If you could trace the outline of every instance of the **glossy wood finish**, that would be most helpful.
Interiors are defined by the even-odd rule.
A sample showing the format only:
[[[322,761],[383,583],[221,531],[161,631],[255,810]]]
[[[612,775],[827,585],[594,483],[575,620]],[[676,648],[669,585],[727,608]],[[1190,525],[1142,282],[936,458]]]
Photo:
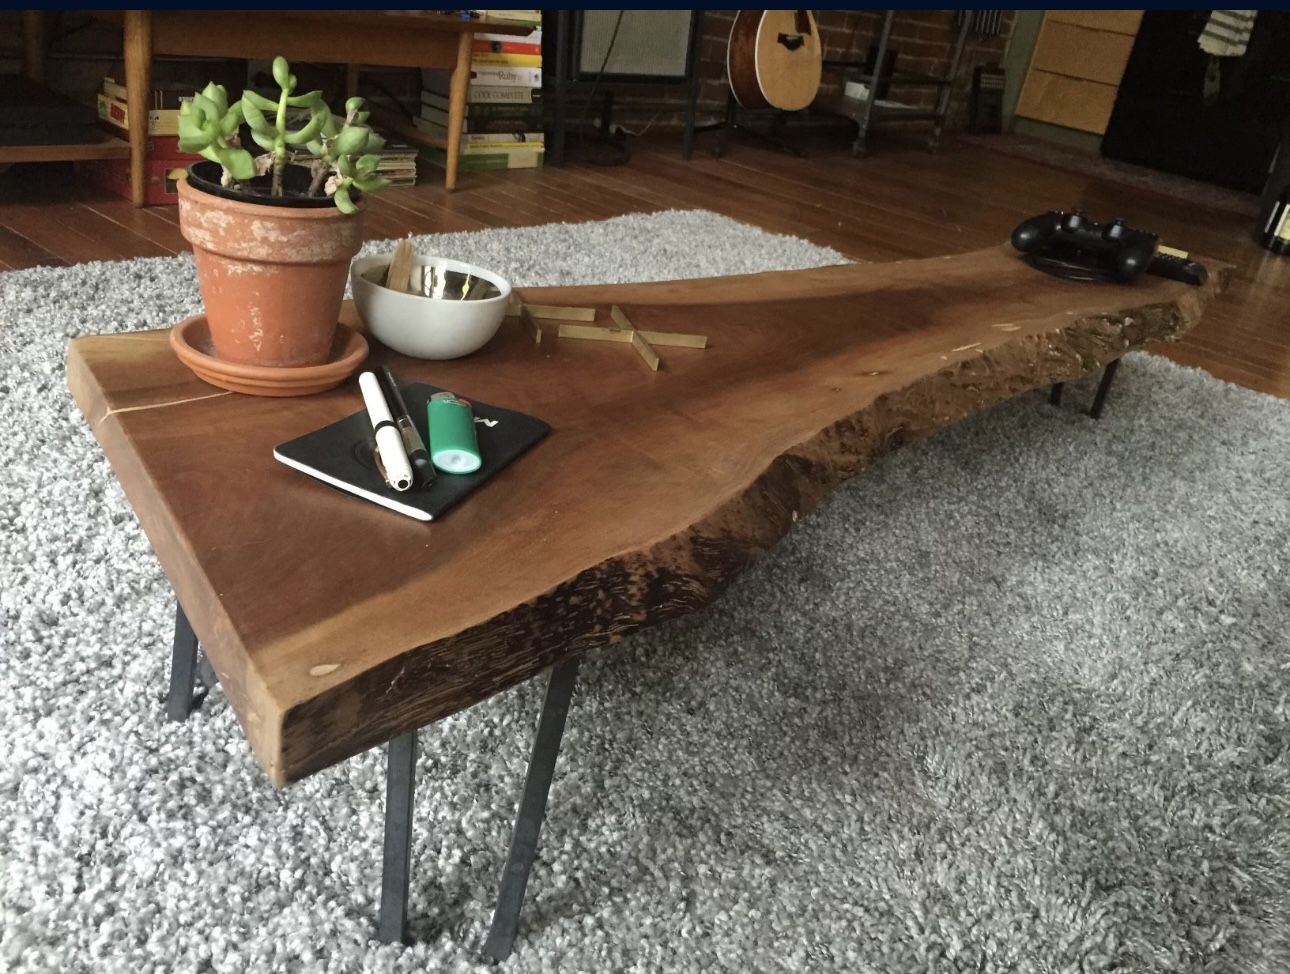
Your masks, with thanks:
[[[678,136],[668,134],[634,143],[631,163],[616,167],[575,166],[527,171],[464,174],[458,191],[448,196],[435,181],[369,198],[365,232],[372,239],[597,219],[669,208],[699,208],[834,248],[852,260],[884,261],[962,252],[1003,242],[1021,219],[1052,208],[1082,207],[1102,221],[1121,215],[1134,225],[1162,233],[1165,243],[1215,256],[1236,265],[1231,286],[1201,324],[1178,343],[1158,347],[1159,353],[1249,388],[1290,397],[1290,330],[1285,309],[1290,305],[1290,259],[1268,254],[1249,239],[1253,216],[1201,207],[1194,203],[970,145],[949,145],[936,155],[925,152],[917,135],[886,134],[870,157],[858,162],[848,154],[849,131],[811,141],[811,157],[800,159],[744,142],[716,160],[700,150],[689,164],[678,159]],[[178,231],[175,207],[132,208],[129,202],[70,177],[56,166],[19,167],[0,177],[0,269],[172,254],[189,249]]]
[[[615,642],[631,630],[699,609],[842,481],[864,469],[875,457],[1024,390],[1085,375],[1148,341],[1175,338],[1198,320],[1224,273],[1203,289],[1152,278],[1132,287],[1088,287],[1039,275],[1003,246],[953,257],[655,284],[527,290],[519,296],[532,303],[595,307],[603,324],[616,304],[642,329],[707,334],[707,349],[669,349],[665,367],[654,373],[612,344],[548,339],[536,346],[514,318],[481,353],[453,362],[427,363],[374,350],[370,364],[390,361],[403,381],[427,381],[540,416],[553,434],[440,522],[424,526],[311,481],[272,460],[272,447],[360,409],[353,385],[306,399],[265,400],[220,393],[192,377],[169,351],[166,332],[80,338],[69,349],[71,391],[112,463],[226,691],[253,748],[274,782],[284,784],[484,699],[586,649]]]

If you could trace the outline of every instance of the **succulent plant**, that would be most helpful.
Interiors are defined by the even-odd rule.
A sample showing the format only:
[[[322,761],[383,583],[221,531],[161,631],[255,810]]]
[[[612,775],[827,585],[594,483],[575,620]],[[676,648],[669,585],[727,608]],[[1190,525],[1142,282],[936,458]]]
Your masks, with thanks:
[[[271,71],[280,91],[277,101],[247,89],[239,102],[230,105],[224,87],[211,83],[180,109],[180,148],[197,153],[223,166],[221,183],[228,186],[271,172],[271,196],[283,196],[283,174],[293,150],[305,150],[312,156],[309,195],[325,192],[345,214],[356,212],[352,191],[374,192],[388,185],[388,181],[376,173],[384,140],[365,124],[370,113],[363,110],[363,99],[355,97],[346,101],[346,116],[342,122],[333,115],[319,90],[296,95],[297,79],[284,57],[276,57]],[[237,133],[244,120],[250,128],[252,140],[266,153],[256,159],[240,146]],[[308,111],[308,120],[295,129],[287,129],[289,109]]]

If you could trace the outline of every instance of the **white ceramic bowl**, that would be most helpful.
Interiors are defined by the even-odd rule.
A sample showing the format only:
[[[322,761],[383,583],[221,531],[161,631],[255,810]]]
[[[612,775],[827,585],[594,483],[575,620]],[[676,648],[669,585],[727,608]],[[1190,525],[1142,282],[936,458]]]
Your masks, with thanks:
[[[501,293],[491,298],[474,300],[440,299],[392,290],[367,279],[366,275],[390,263],[391,255],[362,257],[353,261],[350,273],[353,297],[359,315],[372,336],[393,350],[412,357],[440,360],[457,358],[477,351],[495,335],[504,317],[511,293],[510,283],[497,274],[464,262],[419,254],[414,257],[415,264],[433,267],[440,271],[467,273],[491,282]]]

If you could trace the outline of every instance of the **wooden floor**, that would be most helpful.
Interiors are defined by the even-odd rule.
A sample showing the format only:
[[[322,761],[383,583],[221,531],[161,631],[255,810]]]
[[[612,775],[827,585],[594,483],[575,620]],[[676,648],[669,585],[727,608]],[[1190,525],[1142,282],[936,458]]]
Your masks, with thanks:
[[[390,190],[368,200],[366,230],[368,238],[600,219],[622,214],[672,208],[704,208],[780,233],[800,236],[859,260],[882,261],[955,253],[1002,243],[1022,218],[1053,208],[1082,207],[1099,220],[1121,215],[1133,225],[1158,232],[1164,243],[1231,262],[1237,267],[1230,290],[1183,343],[1162,350],[1168,357],[1254,389],[1290,397],[1290,259],[1273,256],[1250,241],[1251,217],[1193,208],[1181,200],[1028,161],[977,146],[951,145],[933,156],[912,143],[886,142],[864,161],[850,158],[841,139],[814,146],[809,158],[800,159],[751,143],[735,142],[721,160],[699,152],[689,164],[679,158],[679,139],[669,137],[636,145],[630,163],[615,168],[579,164],[523,172],[465,174],[456,193],[446,194],[433,178],[414,188]],[[137,208],[76,178],[64,167],[23,166],[0,175],[0,269],[173,254],[188,248],[179,231],[175,207]]]

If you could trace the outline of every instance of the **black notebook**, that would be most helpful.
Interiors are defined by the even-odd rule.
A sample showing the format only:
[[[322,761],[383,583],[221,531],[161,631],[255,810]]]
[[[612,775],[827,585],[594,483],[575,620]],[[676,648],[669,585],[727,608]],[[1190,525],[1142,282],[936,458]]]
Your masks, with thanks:
[[[441,472],[429,487],[416,486],[400,493],[388,485],[376,467],[373,428],[366,410],[276,447],[273,455],[281,462],[341,490],[347,491],[410,517],[425,521],[436,519],[527,450],[549,432],[550,426],[532,416],[471,400],[482,467],[472,474],[449,474]],[[445,390],[425,383],[400,386],[410,415],[425,443],[430,447],[426,407],[431,395]]]

